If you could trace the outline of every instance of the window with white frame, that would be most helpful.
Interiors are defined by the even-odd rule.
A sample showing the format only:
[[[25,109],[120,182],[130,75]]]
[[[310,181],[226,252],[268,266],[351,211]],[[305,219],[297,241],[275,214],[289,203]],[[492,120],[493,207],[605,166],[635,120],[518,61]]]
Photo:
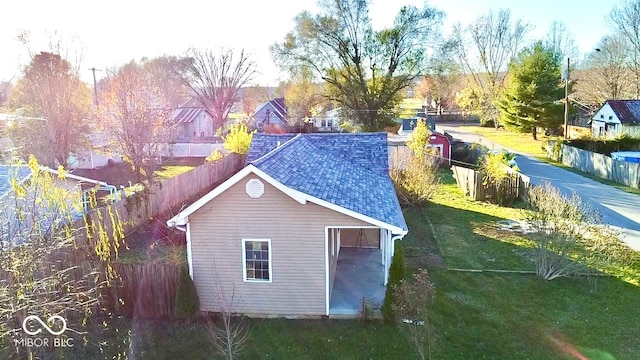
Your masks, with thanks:
[[[242,239],[243,259],[244,281],[257,282],[271,282],[271,239]]]

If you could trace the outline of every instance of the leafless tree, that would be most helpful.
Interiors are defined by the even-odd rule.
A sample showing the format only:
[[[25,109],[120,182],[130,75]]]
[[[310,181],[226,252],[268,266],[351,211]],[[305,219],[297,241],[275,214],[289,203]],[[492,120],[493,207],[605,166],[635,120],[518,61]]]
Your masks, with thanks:
[[[634,98],[640,97],[640,0],[624,0],[620,5],[613,8],[609,15],[609,21],[613,28],[629,45],[629,64],[634,76],[634,90],[635,94]]]
[[[188,63],[185,59],[166,55],[150,59],[142,59],[142,66],[150,75],[154,82],[160,89],[167,99],[170,106],[174,108],[184,104],[189,97],[188,94],[189,90],[185,85],[183,79],[186,72]]]
[[[126,162],[130,163],[140,182],[143,179],[150,183],[153,179],[153,172],[157,165],[157,161],[162,155],[162,151],[173,138],[174,134],[171,119],[172,109],[167,95],[155,82],[149,72],[135,62],[131,62],[112,72],[103,91],[99,115],[104,132],[107,136],[113,149],[122,154]]]
[[[187,60],[186,73],[184,78],[185,82],[201,105],[209,110],[213,116],[213,126],[214,130],[222,127],[234,104],[239,100],[239,89],[251,81],[256,72],[256,64],[244,50],[236,51],[229,48],[221,48],[217,52],[211,49],[199,50],[191,48],[187,53]]]
[[[575,96],[582,101],[588,103],[602,104],[605,100],[612,99],[622,99],[633,97],[635,88],[633,77],[633,70],[628,67],[629,51],[626,41],[619,36],[604,36],[598,44],[598,48],[588,55],[586,62],[585,74],[577,81]]]
[[[550,27],[544,40],[544,46],[552,51],[558,65],[563,67],[565,59],[569,58],[577,60],[579,56],[579,51],[572,34],[566,27],[565,23],[556,20],[552,22]]]
[[[212,295],[215,303],[218,308],[218,318],[208,320],[206,326],[216,349],[228,360],[233,360],[238,358],[240,353],[250,339],[250,328],[244,317],[235,313],[235,308],[239,300],[236,295],[234,286],[224,287],[215,269],[216,285]]]
[[[9,101],[9,107],[25,109],[23,115],[43,119],[42,121],[29,121],[16,124],[13,134],[16,145],[22,149],[25,161],[29,154],[34,154],[43,163],[50,166],[58,164],[66,167],[69,156],[76,151],[84,149],[88,143],[87,137],[89,130],[87,119],[90,113],[92,104],[91,93],[87,85],[79,79],[77,70],[71,63],[57,53],[42,52],[33,56],[29,65],[24,69],[23,76],[18,81]]]
[[[429,312],[433,296],[435,295],[435,287],[430,281],[427,270],[423,269],[419,269],[412,277],[412,282],[402,279],[400,283],[394,286],[394,297],[396,301],[393,305],[394,312],[401,321],[398,325],[402,334],[404,335],[422,360],[431,359],[431,348],[433,328],[429,320]]]
[[[510,10],[502,9],[497,12],[489,11],[489,14],[482,15],[466,27],[458,24],[454,27],[452,39],[454,52],[463,71],[471,75],[471,84],[481,96],[474,109],[470,109],[481,117],[485,122],[493,122],[497,125],[498,112],[493,104],[500,90],[504,85],[508,63],[524,45],[523,40],[529,29],[529,25],[521,19],[512,20]]]

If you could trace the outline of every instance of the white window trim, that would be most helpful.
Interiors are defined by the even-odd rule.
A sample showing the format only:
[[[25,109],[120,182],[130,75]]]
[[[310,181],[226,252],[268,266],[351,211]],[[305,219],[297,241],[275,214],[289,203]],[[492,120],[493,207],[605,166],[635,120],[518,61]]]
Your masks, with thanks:
[[[259,283],[271,283],[273,279],[272,264],[272,254],[271,239],[244,238],[242,240],[242,257],[243,279],[244,282]],[[245,245],[247,241],[264,242],[268,242],[268,262],[269,278],[268,280],[254,279],[247,279],[246,258],[246,245]]]

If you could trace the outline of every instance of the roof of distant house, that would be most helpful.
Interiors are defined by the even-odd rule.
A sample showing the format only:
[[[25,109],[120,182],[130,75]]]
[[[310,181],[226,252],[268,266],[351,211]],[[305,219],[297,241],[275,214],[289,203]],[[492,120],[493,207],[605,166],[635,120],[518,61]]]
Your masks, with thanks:
[[[612,109],[622,124],[640,124],[640,100],[607,100],[604,104],[609,104]]]
[[[210,111],[202,107],[179,107],[174,110],[172,116],[172,120],[177,123],[189,123],[195,120],[204,112],[208,114],[212,117]]]
[[[391,180],[388,174],[388,146],[386,133],[363,133],[349,134],[287,134],[283,135],[255,134],[247,161],[285,186],[338,206],[407,231],[407,226]]]
[[[276,115],[282,122],[286,122],[287,109],[286,107],[284,98],[275,98],[263,103],[257,105],[255,113],[261,112],[261,109],[268,105],[270,105]]]
[[[0,196],[4,195],[12,190],[11,179],[17,179],[18,181],[22,181],[30,176],[31,172],[29,168],[25,166],[18,166],[0,165]]]

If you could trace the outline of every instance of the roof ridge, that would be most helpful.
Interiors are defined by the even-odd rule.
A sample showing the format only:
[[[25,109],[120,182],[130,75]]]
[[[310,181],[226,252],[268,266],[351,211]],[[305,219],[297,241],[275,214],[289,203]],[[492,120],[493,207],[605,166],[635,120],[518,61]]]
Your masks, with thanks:
[[[296,139],[301,138],[302,133],[299,133],[294,136],[279,146],[260,157],[250,162],[249,164],[253,164],[256,165],[271,157],[274,154],[282,150],[282,148],[287,147],[296,140]]]

